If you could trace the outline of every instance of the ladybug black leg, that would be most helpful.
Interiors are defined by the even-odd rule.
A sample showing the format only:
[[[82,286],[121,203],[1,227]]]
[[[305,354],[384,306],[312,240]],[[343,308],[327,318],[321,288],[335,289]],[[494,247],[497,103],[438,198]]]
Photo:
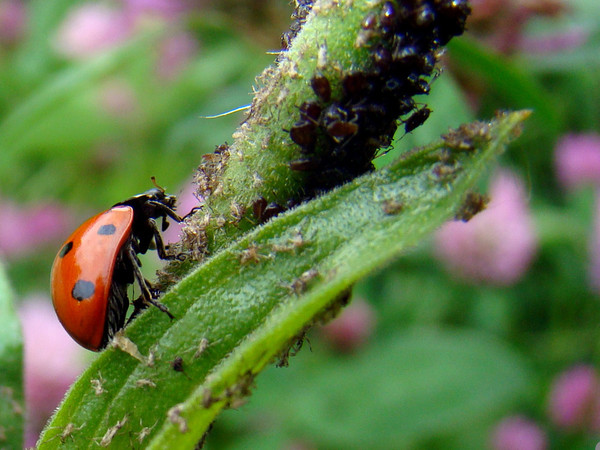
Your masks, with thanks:
[[[154,240],[155,248],[158,254],[160,259],[167,260],[179,259],[179,261],[183,261],[187,258],[185,254],[179,254],[175,255],[167,253],[167,248],[164,244],[161,233],[159,231],[155,221],[152,219],[148,219],[147,226],[151,229],[154,236]]]
[[[178,223],[182,222],[183,218],[176,213],[173,209],[160,202],[152,200],[148,200],[147,205],[151,205],[171,218]]]
[[[161,234],[158,229],[155,220],[151,219],[148,219],[147,225],[151,229],[154,236],[154,239],[156,250],[160,259],[167,260],[175,259],[176,257],[167,253]]]
[[[133,249],[131,248],[126,252],[132,264],[134,276],[142,292],[141,297],[144,303],[151,304],[156,307],[161,311],[168,315],[171,320],[175,317],[171,314],[166,306],[156,300],[151,292],[151,287],[143,275],[137,263],[137,257]],[[144,309],[134,304],[135,308],[139,310]],[[141,300],[139,299],[135,301]]]
[[[148,307],[148,302],[147,304],[144,300],[143,295],[140,295],[137,299],[132,302],[134,309],[127,321],[128,325],[133,319],[139,315],[139,313]]]
[[[186,215],[182,217],[182,221],[186,219],[194,214],[198,211],[202,209],[203,208],[199,206],[191,209]]]

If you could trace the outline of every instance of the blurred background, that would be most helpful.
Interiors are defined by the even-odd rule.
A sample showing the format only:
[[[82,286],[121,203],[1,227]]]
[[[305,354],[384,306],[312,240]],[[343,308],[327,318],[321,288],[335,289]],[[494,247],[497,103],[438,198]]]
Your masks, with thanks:
[[[353,301],[336,320],[311,332],[307,343],[287,368],[271,368],[257,378],[257,388],[245,406],[221,414],[208,440],[208,448],[271,448],[275,449],[396,448],[591,449],[600,441],[600,26],[600,3],[596,0],[475,0],[466,35],[452,41],[427,102],[434,112],[426,125],[406,137],[399,132],[392,151],[376,161],[380,166],[414,146],[424,144],[464,121],[490,118],[496,109],[534,109],[525,131],[481,185],[492,197],[488,209],[467,223],[449,223],[411,253],[356,286]],[[48,280],[52,261],[60,244],[86,218],[150,187],[150,176],[182,199],[182,213],[194,204],[189,181],[202,156],[229,139],[244,115],[239,113],[216,119],[203,119],[250,103],[254,79],[273,60],[293,7],[285,0],[135,0],[82,2],[71,0],[0,0],[0,254],[18,298],[26,349],[27,445],[34,445],[38,433],[72,381],[95,356],[73,344],[56,319],[50,302]]]

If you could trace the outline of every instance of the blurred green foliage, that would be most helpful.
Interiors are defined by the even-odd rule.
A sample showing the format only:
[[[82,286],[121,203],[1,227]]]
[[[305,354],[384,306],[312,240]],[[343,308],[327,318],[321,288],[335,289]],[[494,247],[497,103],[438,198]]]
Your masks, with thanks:
[[[82,61],[66,59],[56,52],[57,30],[68,11],[78,2],[66,1],[48,3],[42,1],[28,3],[29,31],[18,46],[0,50],[0,195],[24,205],[62,202],[73,217],[73,227],[94,213],[151,187],[150,177],[155,176],[160,184],[176,193],[188,184],[202,154],[212,152],[217,145],[227,140],[243,117],[240,113],[216,119],[203,119],[250,103],[253,79],[274,57],[235,30],[232,21],[218,12],[191,13],[183,23],[150,24],[121,46]],[[9,271],[18,293],[36,288],[45,290],[54,251],[66,234],[27,258],[16,258]],[[197,50],[171,80],[166,80],[157,75],[161,65],[159,48],[179,33],[186,33],[197,41]],[[103,106],[103,95],[114,88],[131,103],[115,113]]]
[[[587,432],[565,432],[554,429],[546,411],[550,385],[559,373],[582,361],[600,368],[600,300],[589,286],[589,239],[592,234],[596,199],[592,189],[567,193],[556,182],[553,151],[557,137],[565,133],[600,131],[600,3],[595,0],[571,0],[567,12],[556,18],[532,19],[523,33],[537,37],[577,27],[587,33],[588,40],[579,47],[543,54],[519,53],[503,56],[468,35],[454,42],[449,51],[449,67],[434,84],[427,102],[435,112],[426,125],[407,136],[398,135],[394,150],[377,161],[379,166],[408,148],[430,141],[448,128],[475,117],[488,118],[497,109],[534,108],[534,113],[523,134],[500,163],[517,171],[526,181],[538,238],[538,253],[526,276],[512,286],[499,288],[453,279],[434,258],[429,242],[355,288],[355,294],[372,304],[378,321],[368,344],[348,355],[329,350],[318,333],[311,334],[312,352],[306,348],[290,361],[290,369],[272,368],[258,378],[258,387],[246,406],[222,414],[207,442],[210,448],[289,448],[293,445],[321,448],[483,448],[496,422],[506,415],[525,414],[548,431],[552,448],[593,448],[599,437]],[[22,42],[0,49],[0,197],[25,204],[57,201],[79,219],[147,188],[153,175],[172,192],[184,185],[204,154],[228,139],[242,116],[238,114],[218,119],[201,119],[249,103],[254,77],[275,57],[265,52],[278,47],[278,30],[283,32],[286,20],[285,2],[272,2],[279,13],[266,27],[259,17],[230,16],[225,7],[192,13],[174,28],[191,33],[198,41],[198,51],[177,76],[165,82],[156,76],[159,45],[174,27],[149,26],[124,45],[84,61],[67,60],[55,51],[56,31],[75,0],[33,0],[27,3],[29,23]],[[9,262],[8,272],[18,294],[44,289],[58,241]],[[102,108],[102,93],[113,84],[128,86],[134,98],[132,109],[116,116]],[[477,107],[467,100],[476,87]]]
[[[0,264],[0,311],[3,323],[0,332],[0,358],[4,366],[0,376],[0,421],[2,432],[2,445],[20,449],[23,445],[23,424],[25,411],[23,389],[23,345],[20,327],[14,307],[14,296],[6,276],[4,266]]]

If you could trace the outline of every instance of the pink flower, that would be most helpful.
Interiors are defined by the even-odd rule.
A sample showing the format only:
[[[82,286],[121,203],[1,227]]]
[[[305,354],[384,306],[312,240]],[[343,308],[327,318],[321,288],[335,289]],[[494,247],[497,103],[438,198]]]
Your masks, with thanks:
[[[157,73],[160,78],[164,80],[173,80],[182,72],[196,53],[198,49],[198,42],[190,33],[180,32],[180,33],[170,36],[160,45],[159,56],[157,64]]]
[[[8,201],[0,201],[2,208],[2,227],[0,227],[0,253],[6,256],[11,257],[37,249],[42,244],[54,241],[58,237],[66,237],[69,227],[68,215],[56,205],[48,205],[29,207],[21,207]]]
[[[555,380],[551,389],[549,407],[550,416],[555,424],[559,427],[572,430],[587,429],[599,430],[600,420],[600,383],[594,367],[581,365],[564,372]]]
[[[535,55],[563,52],[583,46],[590,39],[590,33],[581,27],[577,27],[561,33],[555,33],[540,37],[524,37],[521,41],[520,46],[521,50]]]
[[[126,40],[132,34],[132,27],[131,22],[122,11],[100,3],[87,3],[77,7],[70,12],[59,28],[55,43],[59,53],[67,57],[75,59],[84,59],[92,57],[103,51],[113,48]]]
[[[564,136],[557,144],[555,151],[555,163],[558,180],[568,189],[574,189],[586,184],[590,184],[596,186],[600,186],[600,135],[595,133],[587,134],[572,134]]]
[[[112,79],[103,84],[100,88],[99,95],[99,101],[100,105],[108,114],[117,118],[124,118],[131,117],[135,112],[138,106],[137,96],[132,86],[127,81],[118,79]]]
[[[469,18],[469,29],[470,33],[489,45],[506,54],[510,54],[520,49],[522,41],[527,38],[527,29],[529,23],[541,17],[556,17],[567,12],[567,7],[562,0],[531,0],[527,1],[509,0],[476,0],[471,2],[472,6],[472,14]]]
[[[492,448],[495,450],[543,450],[547,448],[547,438],[545,434],[536,423],[522,416],[514,416],[506,418],[499,423],[495,429],[492,436]]]
[[[125,3],[128,13],[134,16],[152,16],[161,17],[167,19],[177,18],[199,3],[205,3],[197,0],[192,1],[190,0],[125,0]]]
[[[595,217],[595,221],[593,234],[590,243],[590,260],[589,274],[590,284],[593,290],[600,294],[600,191],[596,194]]]
[[[504,170],[496,174],[492,181],[490,189],[491,200],[486,210],[478,214],[468,222],[449,222],[442,226],[435,236],[437,255],[450,271],[466,279],[476,282],[486,282],[499,285],[510,285],[519,280],[528,268],[536,250],[536,239],[533,222],[528,207],[522,182],[511,172]]]
[[[14,44],[23,36],[25,29],[27,19],[25,6],[23,2],[19,0],[0,0],[0,44]]]
[[[370,304],[363,300],[357,299],[351,303],[341,312],[339,316],[321,328],[321,332],[325,339],[336,349],[343,352],[351,352],[364,345],[372,334],[375,324],[375,315],[373,309]]]
[[[58,320],[52,308],[50,299],[38,294],[26,300],[21,305],[19,312],[23,329],[25,353],[25,395],[28,413],[28,421],[26,425],[27,447],[34,446],[38,434],[50,415],[59,404],[68,388],[83,369],[85,365],[83,356],[84,352],[68,335]]]
[[[184,216],[190,212],[194,208],[199,206],[199,201],[195,194],[196,187],[190,182],[183,187],[181,194],[178,195],[178,199],[176,211],[180,216]],[[173,242],[177,242],[180,238],[180,234],[183,224],[178,224],[171,220],[169,227],[163,234],[164,243]]]
[[[472,9],[472,13],[469,19],[476,21],[487,20],[500,14],[511,6],[509,1],[505,0],[474,0],[470,1]]]

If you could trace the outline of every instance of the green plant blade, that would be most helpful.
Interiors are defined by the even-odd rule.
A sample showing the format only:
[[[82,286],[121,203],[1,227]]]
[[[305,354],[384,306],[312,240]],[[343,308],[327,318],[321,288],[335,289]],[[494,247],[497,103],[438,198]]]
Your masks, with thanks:
[[[260,448],[283,448],[294,435],[318,448],[438,448],[430,442],[443,442],[443,448],[466,448],[452,446],[450,440],[457,434],[470,434],[526,398],[536,379],[519,352],[502,342],[476,330],[441,329],[418,326],[378,335],[376,345],[367,345],[351,357],[333,354],[325,348],[313,347],[313,351],[300,354],[287,370],[266,369],[258,380],[259,387],[242,414],[227,411],[220,420],[227,420],[226,431],[253,429],[251,422],[259,417],[265,428],[251,434],[262,440]],[[264,437],[281,432],[279,445],[265,445]],[[239,439],[248,448],[245,440]]]
[[[448,46],[454,62],[457,66],[475,73],[483,79],[487,85],[496,92],[503,99],[505,104],[515,108],[531,108],[536,112],[533,121],[545,124],[543,128],[546,133],[558,134],[563,124],[557,108],[549,100],[549,96],[540,82],[536,80],[533,76],[506,58],[492,52],[471,39],[465,38],[451,41]]]
[[[249,394],[256,374],[277,358],[287,358],[286,351],[307,328],[337,307],[354,283],[399,255],[456,213],[467,191],[503,150],[530,112],[519,112],[502,116],[488,124],[474,124],[473,130],[486,130],[484,139],[474,139],[474,148],[452,151],[443,141],[408,153],[387,168],[361,178],[299,207],[256,229],[212,257],[171,289],[162,299],[176,318],[172,321],[158,311],[149,310],[126,329],[127,337],[140,353],[111,349],[105,351],[76,383],[40,439],[40,448],[51,448],[63,443],[74,448],[92,448],[99,444],[120,447],[136,444],[153,448],[193,448],[224,406],[234,407]],[[73,431],[67,439],[56,439],[65,429]]]
[[[24,403],[23,388],[23,345],[19,319],[15,312],[13,304],[13,296],[2,264],[0,264],[0,317],[2,321],[0,328],[0,369],[0,448],[23,448]]]
[[[85,95],[93,85],[125,64],[139,53],[155,44],[161,32],[152,30],[116,49],[102,54],[84,63],[64,69],[34,91],[7,115],[0,120],[0,163],[3,189],[10,190],[20,187],[17,174],[13,167],[20,167],[21,161],[40,157],[42,143],[49,140],[58,147],[70,147],[64,142],[88,143],[91,135],[101,135],[106,127],[95,112],[93,118],[77,122],[81,118],[62,114],[65,107],[88,99]],[[80,149],[82,145],[73,147]]]

